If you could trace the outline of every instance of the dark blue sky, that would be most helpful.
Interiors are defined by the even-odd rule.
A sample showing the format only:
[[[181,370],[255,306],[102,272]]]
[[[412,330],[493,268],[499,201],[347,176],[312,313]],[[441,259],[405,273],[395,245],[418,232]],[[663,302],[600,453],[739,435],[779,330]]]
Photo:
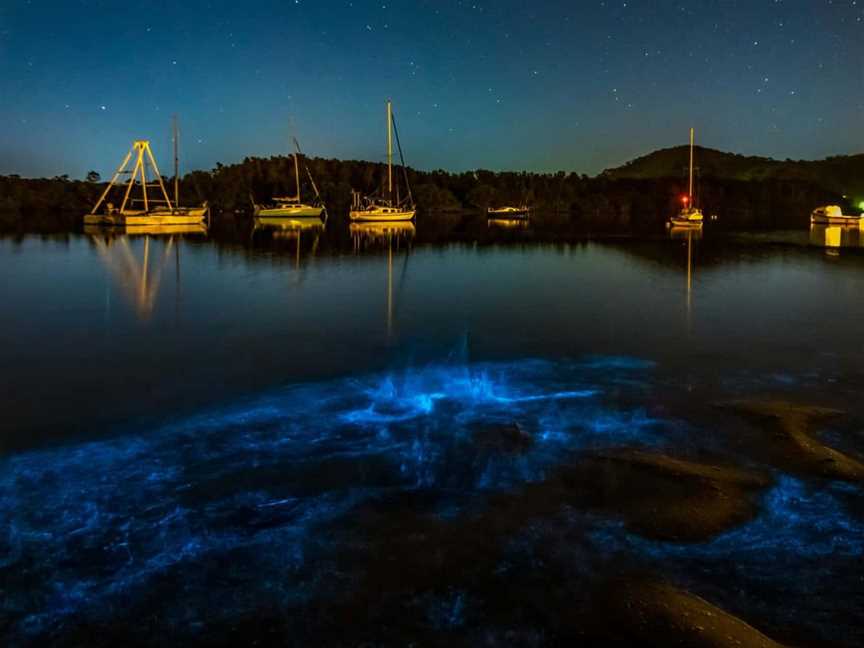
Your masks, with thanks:
[[[90,168],[107,175],[119,162],[134,138],[149,138],[165,173],[170,172],[170,116],[180,114],[184,168],[210,168],[248,156],[285,153],[289,134],[297,134],[310,155],[381,160],[384,152],[384,100],[393,97],[408,162],[417,168],[570,170],[592,174],[658,148],[684,143],[691,123],[704,146],[783,158],[813,158],[864,151],[864,0],[648,0],[519,2],[423,1],[149,2],[135,4],[80,0],[3,0],[0,11],[0,172],[34,176],[66,173],[79,178]]]

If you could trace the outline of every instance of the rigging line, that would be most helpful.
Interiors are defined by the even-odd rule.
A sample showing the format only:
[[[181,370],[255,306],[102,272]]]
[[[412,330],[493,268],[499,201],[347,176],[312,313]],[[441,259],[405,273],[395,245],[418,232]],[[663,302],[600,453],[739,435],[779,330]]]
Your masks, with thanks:
[[[301,149],[298,141],[296,137],[292,137],[296,150],[298,155],[302,156],[304,161],[304,169],[312,187],[316,197],[321,202],[321,196],[318,188],[315,182],[308,165],[306,162],[307,158],[303,153]]]
[[[408,198],[412,206],[414,204],[413,197],[409,181],[406,167],[402,150],[395,117],[395,113],[391,113],[391,116],[393,127],[401,164],[408,194]]]

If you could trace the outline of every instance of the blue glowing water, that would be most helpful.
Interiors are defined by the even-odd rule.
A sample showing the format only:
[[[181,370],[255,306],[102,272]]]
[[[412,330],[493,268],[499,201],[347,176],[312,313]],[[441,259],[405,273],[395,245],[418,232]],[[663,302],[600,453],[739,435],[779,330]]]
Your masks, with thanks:
[[[657,443],[668,423],[647,417],[643,410],[610,409],[601,401],[609,370],[647,371],[651,365],[634,360],[593,358],[586,362],[554,363],[536,360],[503,364],[452,364],[289,387],[218,411],[211,411],[153,430],[142,430],[107,440],[14,454],[0,460],[0,514],[7,523],[0,541],[0,569],[13,579],[1,606],[21,636],[38,636],[57,627],[69,616],[102,618],[117,598],[135,597],[158,575],[235,552],[254,557],[255,571],[268,576],[260,585],[261,597],[296,600],[316,594],[316,579],[300,578],[313,529],[342,515],[373,493],[395,489],[440,488],[465,492],[500,489],[543,478],[545,472],[578,448],[603,443]],[[517,423],[532,436],[532,446],[519,454],[471,454],[472,434],[478,427]],[[458,618],[458,596],[449,612],[441,615]],[[278,593],[267,589],[279,582]]]
[[[260,608],[289,609],[355,586],[358,576],[334,558],[351,539],[327,530],[364,503],[391,492],[433,492],[439,497],[431,511],[445,523],[467,515],[465,507],[490,494],[518,491],[519,485],[543,480],[557,467],[585,449],[623,446],[676,447],[694,430],[679,420],[653,414],[644,387],[651,384],[655,364],[634,357],[594,357],[564,361],[532,360],[504,363],[457,362],[292,386],[152,429],[139,429],[104,440],[23,452],[0,459],[0,575],[4,583],[0,614],[9,620],[12,643],[62,636],[65,629],[81,623],[110,623],[135,608],[155,609],[166,628],[199,628],[215,619],[253,613]],[[764,511],[755,521],[702,544],[681,545],[648,541],[627,533],[619,523],[582,514],[575,518],[597,556],[625,555],[650,565],[687,565],[683,571],[716,570],[732,560],[758,581],[788,588],[788,569],[803,570],[802,584],[824,577],[827,567],[812,560],[859,561],[864,551],[864,524],[844,509],[842,487],[832,484],[815,487],[781,474],[762,502]],[[429,628],[440,630],[463,627],[471,595],[458,588],[419,596]],[[510,449],[505,433],[501,446],[481,447],[478,433],[513,428],[531,440]],[[166,601],[157,599],[160,591],[171,592]]]

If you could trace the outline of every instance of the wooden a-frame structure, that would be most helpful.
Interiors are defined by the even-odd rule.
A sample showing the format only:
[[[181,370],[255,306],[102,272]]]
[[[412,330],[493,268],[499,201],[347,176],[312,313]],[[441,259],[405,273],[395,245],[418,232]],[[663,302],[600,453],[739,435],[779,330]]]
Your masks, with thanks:
[[[91,211],[92,215],[96,213],[105,201],[113,187],[118,184],[125,184],[126,188],[124,193],[123,200],[119,208],[119,214],[145,214],[151,212],[151,205],[158,209],[172,211],[174,207],[164,185],[163,180],[151,150],[149,140],[136,140],[115,173],[108,185]],[[137,186],[141,187],[141,198],[133,197],[133,189]],[[148,189],[158,188],[157,197],[152,199],[148,194]],[[134,209],[133,205],[139,202],[143,203],[143,209]],[[128,181],[117,182],[123,176],[128,176]],[[147,181],[151,173],[153,177],[153,181]],[[133,156],[136,162],[131,164]]]

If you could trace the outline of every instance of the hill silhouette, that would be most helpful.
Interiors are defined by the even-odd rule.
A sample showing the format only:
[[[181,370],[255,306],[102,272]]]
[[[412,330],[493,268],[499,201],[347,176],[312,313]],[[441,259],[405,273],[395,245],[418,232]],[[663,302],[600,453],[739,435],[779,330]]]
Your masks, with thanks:
[[[835,156],[820,160],[777,160],[765,157],[747,156],[697,146],[695,155],[699,178],[705,180],[711,179],[734,180],[748,182],[762,182],[772,180],[789,180],[805,182],[845,196],[856,204],[864,199],[864,154]],[[685,145],[662,149],[632,160],[620,167],[606,170],[601,175],[614,179],[631,179],[650,180],[682,178],[686,175],[689,162],[689,147]]]

